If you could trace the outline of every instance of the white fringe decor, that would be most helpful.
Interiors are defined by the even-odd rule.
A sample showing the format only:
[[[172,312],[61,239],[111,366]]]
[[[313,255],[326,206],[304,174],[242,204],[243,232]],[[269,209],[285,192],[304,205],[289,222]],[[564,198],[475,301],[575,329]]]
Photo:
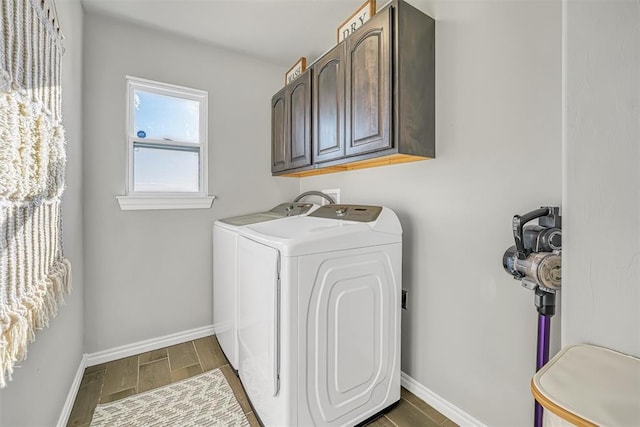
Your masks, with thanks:
[[[63,50],[59,29],[52,0],[0,0],[0,389],[10,380],[14,365],[26,357],[27,345],[35,339],[35,332],[48,325],[71,287],[71,267],[62,250],[61,196],[64,189],[65,152],[64,133],[61,121],[60,60]]]

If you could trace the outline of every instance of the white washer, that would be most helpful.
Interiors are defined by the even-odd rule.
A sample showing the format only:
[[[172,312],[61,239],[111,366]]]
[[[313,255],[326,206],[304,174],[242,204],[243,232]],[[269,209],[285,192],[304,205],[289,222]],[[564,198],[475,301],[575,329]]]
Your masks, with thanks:
[[[213,224],[213,318],[215,333],[221,347],[227,358],[234,369],[238,370],[238,348],[236,324],[237,276],[237,247],[238,231],[243,227],[253,224],[281,219],[290,216],[303,215],[312,211],[317,205],[309,203],[283,203],[266,212],[256,213],[218,220]]]
[[[330,205],[321,207],[309,215],[247,226],[239,231],[238,248],[238,330],[240,378],[258,416],[265,426],[352,426],[369,418],[400,400],[400,330],[402,229],[396,215],[390,209],[374,206]]]

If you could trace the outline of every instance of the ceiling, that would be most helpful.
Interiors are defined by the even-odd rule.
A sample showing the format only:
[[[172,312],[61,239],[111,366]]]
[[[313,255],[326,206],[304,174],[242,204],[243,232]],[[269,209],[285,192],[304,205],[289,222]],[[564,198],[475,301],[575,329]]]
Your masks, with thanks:
[[[148,26],[196,39],[286,67],[293,65],[301,57],[306,57],[308,63],[312,62],[336,43],[336,28],[362,4],[364,0],[81,0],[87,13],[102,13],[142,25]],[[379,0],[378,6],[384,4]]]

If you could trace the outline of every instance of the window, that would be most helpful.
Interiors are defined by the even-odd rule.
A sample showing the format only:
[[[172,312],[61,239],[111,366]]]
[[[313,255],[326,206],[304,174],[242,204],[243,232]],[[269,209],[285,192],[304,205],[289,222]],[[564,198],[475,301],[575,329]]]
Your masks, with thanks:
[[[213,197],[207,195],[207,92],[133,77],[127,77],[127,133],[126,137],[127,157],[127,190],[125,196],[117,196],[121,209],[157,209],[210,208]]]

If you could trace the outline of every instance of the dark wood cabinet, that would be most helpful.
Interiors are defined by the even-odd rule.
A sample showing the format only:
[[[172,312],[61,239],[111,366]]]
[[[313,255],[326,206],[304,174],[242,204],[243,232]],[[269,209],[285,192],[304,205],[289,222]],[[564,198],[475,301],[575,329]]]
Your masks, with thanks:
[[[283,171],[287,169],[287,164],[285,152],[286,151],[285,147],[287,139],[285,136],[285,131],[286,127],[285,120],[286,115],[285,96],[286,89],[283,89],[272,97],[271,110],[271,129],[272,133],[271,137],[272,145],[272,163],[271,167],[272,173]]]
[[[272,160],[271,171],[275,173],[311,165],[311,72],[306,72],[272,97]]]
[[[346,40],[347,59],[346,108],[347,113],[346,154],[349,156],[371,152],[391,147],[390,129],[391,121],[390,105],[391,101],[390,78],[391,65],[390,44],[391,13],[387,10],[375,15],[360,29]]]
[[[340,44],[316,61],[313,67],[313,122],[314,126],[313,135],[313,163],[320,163],[345,157],[345,44]]]
[[[311,65],[306,77],[301,76],[272,98],[272,170],[275,175],[303,176],[435,158],[435,21],[403,0],[393,0],[350,36]],[[310,115],[301,104],[304,99],[311,111]],[[305,98],[302,93],[314,94],[311,99]],[[313,117],[307,127],[306,117]],[[312,127],[312,138],[306,139]],[[312,152],[314,157],[306,156]]]

